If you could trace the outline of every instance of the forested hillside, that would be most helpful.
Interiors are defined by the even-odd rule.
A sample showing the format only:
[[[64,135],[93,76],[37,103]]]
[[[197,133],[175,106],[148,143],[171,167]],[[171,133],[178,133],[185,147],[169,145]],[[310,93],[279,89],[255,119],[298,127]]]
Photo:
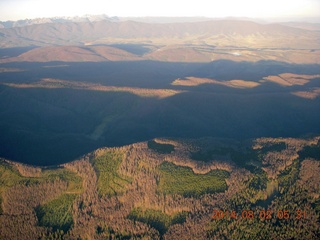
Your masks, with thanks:
[[[26,165],[2,159],[0,163],[0,239],[233,239],[316,239],[320,234],[319,214],[320,178],[320,136],[306,139],[282,138],[262,138],[245,141],[224,139],[204,138],[195,140],[185,139],[157,139],[117,148],[101,148],[72,162],[53,167],[38,167]]]

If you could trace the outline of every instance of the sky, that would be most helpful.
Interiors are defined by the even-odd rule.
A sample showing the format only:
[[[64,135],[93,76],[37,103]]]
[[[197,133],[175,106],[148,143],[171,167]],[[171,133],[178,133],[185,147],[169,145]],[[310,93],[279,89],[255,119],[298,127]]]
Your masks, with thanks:
[[[105,14],[109,16],[130,17],[162,16],[171,17],[210,17],[214,18],[229,17],[270,18],[281,18],[285,19],[298,18],[316,18],[320,19],[320,0],[103,0],[28,0],[0,0],[0,21],[38,18],[47,17],[78,16],[82,16],[88,14]]]

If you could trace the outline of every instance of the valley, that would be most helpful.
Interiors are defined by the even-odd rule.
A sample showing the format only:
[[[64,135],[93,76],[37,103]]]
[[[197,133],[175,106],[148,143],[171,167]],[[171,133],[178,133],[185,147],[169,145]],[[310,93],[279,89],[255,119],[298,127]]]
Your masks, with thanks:
[[[298,137],[320,133],[319,93],[320,85],[319,64],[292,64],[275,61],[241,62],[226,60],[220,60],[207,63],[142,61],[75,62],[18,62],[1,64],[0,93],[2,100],[0,104],[1,156],[16,161],[44,166],[64,163],[102,146],[120,146],[159,137],[223,137],[239,139],[246,139],[258,137]]]

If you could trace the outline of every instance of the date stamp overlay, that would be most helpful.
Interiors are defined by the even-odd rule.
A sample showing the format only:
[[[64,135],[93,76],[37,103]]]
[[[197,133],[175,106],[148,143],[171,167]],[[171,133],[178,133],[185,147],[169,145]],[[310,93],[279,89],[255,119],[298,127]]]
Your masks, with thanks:
[[[297,220],[302,219],[306,219],[308,215],[307,216],[307,211],[298,209],[299,210],[294,211],[282,210],[258,210],[254,211],[249,209],[247,210],[242,210],[241,212],[237,212],[232,210],[224,210],[216,209],[214,210],[213,211],[211,221],[225,219],[235,220],[238,219],[254,219],[267,220],[276,219],[274,218],[281,220],[296,219]]]

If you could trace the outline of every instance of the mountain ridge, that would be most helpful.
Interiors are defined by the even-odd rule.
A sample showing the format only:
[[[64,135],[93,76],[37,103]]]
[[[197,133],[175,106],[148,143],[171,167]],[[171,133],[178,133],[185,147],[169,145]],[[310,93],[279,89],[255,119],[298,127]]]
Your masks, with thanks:
[[[218,38],[221,45],[227,45],[236,40],[242,40],[248,47],[253,44],[253,39],[262,41],[266,41],[266,45],[276,47],[277,44],[283,47],[296,47],[315,48],[320,46],[314,40],[319,38],[320,34],[319,32],[291,27],[278,24],[260,24],[248,21],[232,20],[221,20],[200,22],[180,23],[148,23],[129,21],[119,22],[105,21],[94,22],[77,22],[55,23],[49,23],[6,29],[0,29],[1,38],[1,47],[33,46],[60,45],[110,43],[149,42],[167,42],[171,40],[182,43],[193,43],[200,42],[210,44],[219,44]],[[228,42],[224,44],[222,40],[226,41],[230,38]]]

